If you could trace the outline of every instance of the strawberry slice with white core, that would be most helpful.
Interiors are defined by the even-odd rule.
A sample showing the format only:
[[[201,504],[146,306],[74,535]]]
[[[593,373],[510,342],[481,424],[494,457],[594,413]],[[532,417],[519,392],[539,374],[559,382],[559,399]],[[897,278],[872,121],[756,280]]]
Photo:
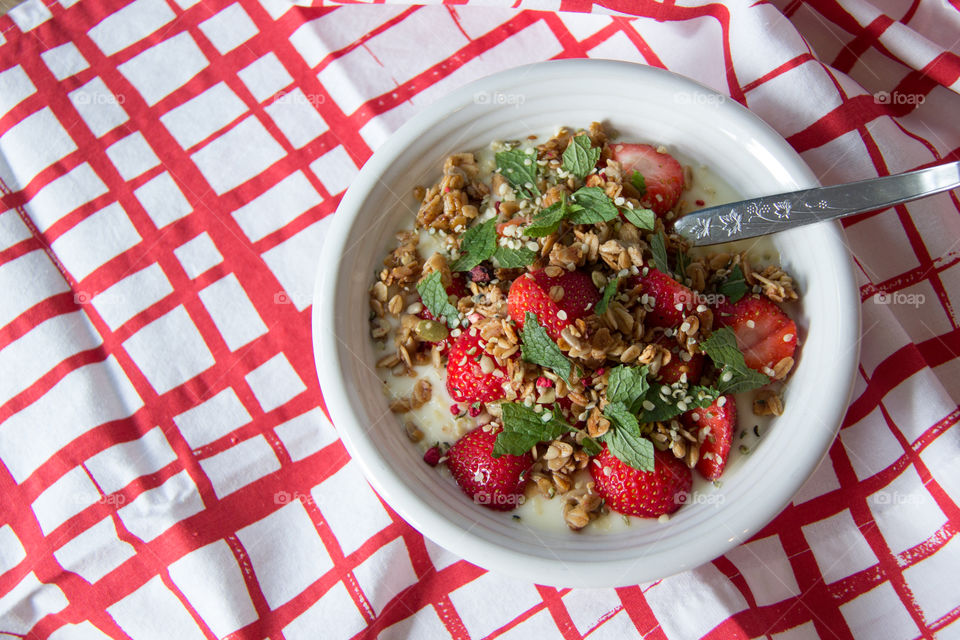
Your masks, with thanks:
[[[793,357],[797,344],[797,327],[784,311],[773,302],[754,293],[741,299],[736,304],[722,303],[717,306],[714,320],[718,325],[730,327],[736,336],[738,348],[743,352],[746,365],[768,376],[772,376],[774,367],[784,358]]]
[[[640,199],[641,205],[652,210],[660,216],[673,209],[679,199],[684,187],[683,168],[678,161],[669,154],[661,151],[654,147],[646,144],[617,143],[611,146],[613,158],[621,164],[624,183],[631,182],[634,170],[643,176],[645,188]]]

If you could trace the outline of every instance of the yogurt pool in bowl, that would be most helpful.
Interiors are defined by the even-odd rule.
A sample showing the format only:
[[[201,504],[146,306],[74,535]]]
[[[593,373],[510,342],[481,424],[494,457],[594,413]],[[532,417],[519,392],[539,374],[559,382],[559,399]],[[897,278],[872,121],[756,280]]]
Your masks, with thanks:
[[[793,231],[752,247],[689,249],[670,233],[670,217],[701,206],[815,185],[815,178],[782,139],[740,106],[727,101],[690,99],[709,90],[672,74],[627,63],[563,61],[518,68],[467,86],[421,112],[368,161],[340,204],[323,252],[313,309],[316,364],[328,410],[348,450],[384,499],[425,535],[475,564],[559,586],[614,586],[654,579],[706,562],[752,535],[782,509],[823,456],[836,433],[848,399],[857,356],[858,304],[850,266],[838,226],[826,224]],[[503,109],[475,97],[495,93],[524,95],[516,108]]]

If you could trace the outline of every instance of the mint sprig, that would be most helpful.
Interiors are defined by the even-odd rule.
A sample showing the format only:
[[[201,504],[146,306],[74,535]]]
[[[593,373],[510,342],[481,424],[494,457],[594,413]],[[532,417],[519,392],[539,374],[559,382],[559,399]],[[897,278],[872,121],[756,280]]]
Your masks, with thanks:
[[[619,285],[619,278],[614,278],[616,279],[609,280],[605,286],[600,300],[595,307],[595,313],[598,315],[602,315],[606,313],[609,304],[616,293]]]
[[[697,385],[686,388],[682,396],[675,399],[671,394],[666,396],[661,392],[663,387],[659,384],[655,384],[648,392],[640,404],[641,411],[637,419],[645,423],[666,421],[690,410],[706,407],[713,403],[720,394],[716,389]]]
[[[625,464],[641,471],[654,471],[654,448],[652,442],[641,434],[640,427],[637,419],[622,402],[614,402],[607,405],[603,413],[611,421],[611,427],[604,435],[604,439],[611,453]]]
[[[665,274],[670,274],[668,259],[665,244],[665,238],[662,231],[651,237],[650,246],[655,266],[658,270]]]
[[[623,208],[622,213],[627,220],[639,229],[648,230],[653,230],[655,227],[656,213],[649,209],[635,209]]]
[[[521,334],[521,356],[524,361],[550,369],[562,377],[565,381],[569,381],[572,365],[546,331],[537,321],[537,317],[529,311],[525,315],[524,324]]]
[[[449,302],[447,293],[442,282],[442,275],[440,271],[434,271],[420,281],[416,288],[423,304],[436,319],[445,319],[449,328],[456,328],[460,323],[459,313],[455,307]]]
[[[521,149],[513,149],[496,153],[495,158],[497,168],[515,190],[527,197],[535,197],[541,195],[536,185],[538,167],[535,153],[531,154]]]
[[[701,348],[721,370],[717,383],[717,388],[720,394],[745,392],[763,386],[771,382],[769,377],[747,366],[743,355],[737,346],[735,333],[728,327],[724,327],[713,332],[710,337],[699,344]]]
[[[738,302],[748,291],[744,275],[739,264],[737,264],[731,269],[729,274],[725,280],[718,286],[718,293],[722,294],[732,303]]]
[[[594,168],[600,157],[601,150],[592,146],[590,139],[587,135],[581,134],[573,137],[562,155],[562,169],[581,179],[585,178]]]
[[[581,206],[579,210],[572,212],[569,219],[575,224],[593,224],[612,220],[617,217],[619,211],[605,191],[599,187],[582,187],[575,192],[572,197],[576,205]]]
[[[541,211],[538,215],[534,217],[529,225],[525,227],[523,233],[529,237],[546,237],[556,232],[566,215],[564,208],[565,203],[557,202]]]
[[[500,268],[518,268],[525,267],[533,263],[538,253],[524,246],[518,249],[509,248],[504,246],[498,246],[493,254],[492,258]]]
[[[638,191],[641,196],[645,195],[646,190],[645,177],[638,171],[634,170],[630,176],[629,180],[631,185]]]
[[[455,271],[468,271],[492,256],[497,248],[496,218],[492,218],[484,223],[475,225],[467,229],[463,236],[460,247],[461,255],[451,268]]]
[[[622,403],[633,413],[639,411],[639,404],[647,393],[650,387],[647,377],[649,371],[647,366],[631,367],[624,365],[619,365],[609,372],[606,396],[610,403]]]
[[[556,407],[544,408],[542,412],[537,412],[522,403],[506,403],[501,403],[503,429],[498,435],[494,445],[493,454],[495,458],[505,454],[514,455],[523,455],[539,442],[551,441],[574,429],[561,418],[561,413]]]

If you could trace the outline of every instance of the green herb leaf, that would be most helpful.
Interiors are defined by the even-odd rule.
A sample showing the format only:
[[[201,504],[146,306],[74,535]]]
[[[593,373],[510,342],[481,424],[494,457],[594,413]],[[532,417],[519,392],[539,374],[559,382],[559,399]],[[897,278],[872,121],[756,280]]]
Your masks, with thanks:
[[[649,209],[633,209],[623,208],[622,212],[625,218],[631,223],[640,229],[649,230],[653,230],[655,227],[656,213]]]
[[[570,220],[575,224],[590,224],[612,220],[617,217],[619,212],[614,203],[600,187],[582,187],[573,194],[574,201],[583,208],[570,214]]]
[[[581,134],[572,138],[562,156],[563,163],[562,168],[580,179],[585,178],[594,168],[601,154],[601,149],[592,147],[590,139],[587,135]]]
[[[735,334],[728,326],[714,331],[708,339],[701,342],[700,347],[722,371],[717,382],[717,389],[720,394],[743,392],[761,387],[770,382],[769,377],[748,367],[745,363],[743,355],[737,346]]]
[[[525,267],[533,263],[536,258],[537,253],[525,247],[518,249],[509,248],[502,246],[498,246],[492,256],[501,268],[516,268]]]
[[[564,196],[563,200],[548,207],[540,212],[523,231],[524,235],[531,237],[546,237],[556,232],[560,224],[567,214],[568,210]]]
[[[621,402],[634,413],[639,410],[639,403],[647,393],[650,385],[647,379],[648,369],[646,365],[639,367],[632,367],[620,365],[610,371],[606,396],[609,402],[614,403]]]
[[[492,256],[497,248],[496,217],[485,222],[471,227],[466,230],[461,241],[461,255],[451,268],[455,271],[468,271]]]
[[[731,269],[730,273],[724,281],[718,286],[718,293],[722,294],[732,303],[738,302],[748,291],[744,275],[739,264],[737,264]]]
[[[714,389],[696,385],[688,388],[682,398],[664,397],[661,392],[661,384],[655,384],[648,392],[640,404],[641,412],[638,419],[644,423],[666,421],[690,410],[709,406],[720,394]],[[677,401],[683,401],[683,405],[679,406]],[[690,401],[686,401],[688,397]]]
[[[671,273],[669,266],[667,254],[665,246],[665,239],[662,231],[651,237],[650,247],[653,255],[655,266],[659,271],[669,275]]]
[[[686,271],[691,262],[691,261],[687,253],[683,251],[678,251],[676,259],[676,272],[677,280],[683,283],[686,276]]]
[[[571,363],[563,354],[557,345],[549,336],[545,330],[537,321],[537,317],[529,311],[525,315],[524,326],[521,332],[521,354],[524,361],[546,367],[561,376],[564,380],[569,381],[571,370]]]
[[[598,442],[592,438],[586,435],[581,443],[582,448],[587,454],[592,456],[599,454],[602,450],[602,448]]]
[[[513,187],[517,191],[528,197],[533,197],[541,195],[536,185],[538,167],[535,154],[529,154],[519,148],[505,151],[494,154],[497,168]]]
[[[616,293],[619,283],[619,278],[614,278],[616,279],[609,280],[605,286],[601,299],[594,308],[597,315],[602,315],[605,313],[610,302]]]
[[[632,173],[630,177],[630,184],[638,191],[641,196],[645,194],[646,190],[645,178],[640,172],[635,170]]]
[[[457,309],[449,302],[448,297],[442,282],[442,275],[440,271],[434,271],[417,284],[417,290],[423,304],[437,319],[444,318],[451,329],[457,327],[460,321]]]
[[[501,403],[503,430],[498,434],[493,451],[493,458],[506,454],[515,455],[523,455],[539,442],[554,440],[564,433],[575,430],[562,419],[560,410],[555,407],[545,408],[540,414],[522,403]]]
[[[652,471],[654,467],[654,448],[652,442],[641,434],[637,419],[627,408],[623,403],[618,402],[608,404],[604,411],[604,415],[611,421],[611,428],[603,437],[611,453],[625,464],[641,471]]]

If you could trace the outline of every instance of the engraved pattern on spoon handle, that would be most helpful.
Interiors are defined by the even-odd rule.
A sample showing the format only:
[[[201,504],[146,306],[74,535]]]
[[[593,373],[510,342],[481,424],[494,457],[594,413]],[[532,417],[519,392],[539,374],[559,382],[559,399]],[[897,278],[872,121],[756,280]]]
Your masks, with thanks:
[[[815,188],[763,197],[701,210],[680,218],[675,224],[675,230],[700,245],[711,244],[773,233],[798,226],[881,209],[948,190],[960,186],[960,162],[954,162],[916,171],[834,186]]]

